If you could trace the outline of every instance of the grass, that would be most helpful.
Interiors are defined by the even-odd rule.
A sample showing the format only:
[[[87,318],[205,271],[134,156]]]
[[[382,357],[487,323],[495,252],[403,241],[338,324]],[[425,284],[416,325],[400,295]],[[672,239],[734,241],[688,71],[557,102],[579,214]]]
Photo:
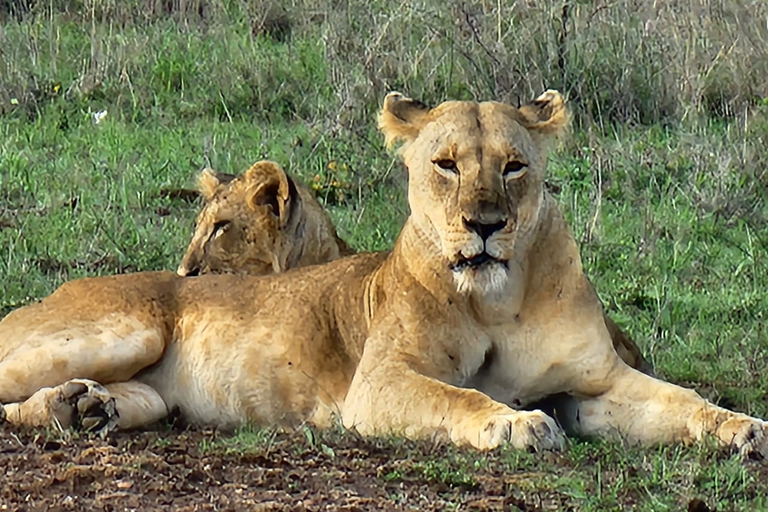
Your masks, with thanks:
[[[551,158],[549,179],[580,243],[585,267],[615,320],[634,337],[664,378],[695,387],[712,401],[768,418],[768,338],[765,315],[768,310],[768,88],[768,33],[756,20],[766,17],[764,2],[670,2],[657,9],[622,1],[595,7],[584,2],[538,2],[535,7],[478,2],[444,4],[430,1],[398,4],[350,1],[330,8],[296,0],[288,5],[192,0],[185,2],[72,2],[53,12],[48,3],[0,2],[0,314],[49,294],[65,280],[83,276],[175,267],[187,243],[197,206],[163,196],[162,190],[189,186],[203,166],[236,173],[261,157],[275,159],[315,188],[344,236],[360,251],[390,248],[407,213],[403,167],[385,151],[373,124],[376,107],[387,90],[399,89],[433,103],[447,98],[528,99],[550,85],[567,92],[575,113],[573,131]],[[636,450],[615,443],[574,442],[564,456],[543,457],[508,451],[483,456],[453,449],[430,458],[393,444],[386,446],[404,462],[381,475],[382,482],[414,477],[458,487],[475,485],[482,471],[508,472],[511,493],[544,509],[555,503],[581,510],[680,510],[691,497],[699,497],[718,510],[768,509],[768,485],[764,465],[740,462],[707,446]],[[210,449],[261,450],[272,434],[252,431]],[[334,451],[332,441],[307,441],[309,449]],[[106,110],[108,115],[97,124],[93,114]]]

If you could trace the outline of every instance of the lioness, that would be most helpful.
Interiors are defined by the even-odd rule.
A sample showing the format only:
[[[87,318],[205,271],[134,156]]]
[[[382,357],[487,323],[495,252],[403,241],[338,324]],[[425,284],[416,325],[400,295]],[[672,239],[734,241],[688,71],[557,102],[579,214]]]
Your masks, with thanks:
[[[113,419],[116,405],[118,426],[139,426],[159,418],[176,405],[190,421],[223,425],[245,422],[291,424],[306,420],[326,426],[335,415],[364,435],[398,433],[410,438],[443,436],[458,444],[487,450],[507,442],[518,448],[551,449],[564,445],[562,428],[542,411],[521,411],[519,407],[548,395],[564,393],[560,419],[574,433],[599,436],[620,436],[633,443],[691,442],[710,435],[741,452],[768,455],[768,423],[715,406],[693,392],[633,370],[616,355],[604,322],[599,301],[584,275],[577,246],[556,204],[543,188],[547,143],[562,130],[568,120],[561,94],[549,91],[521,108],[498,103],[446,102],[432,109],[392,92],[385,98],[379,124],[389,144],[402,141],[402,155],[408,169],[410,214],[391,253],[355,256],[265,277],[214,275],[186,278],[162,271],[70,281],[42,302],[16,310],[0,322],[0,396],[5,403],[10,421],[29,424],[82,421],[97,428]]]
[[[309,265],[328,262],[355,253],[337,234],[333,223],[311,192],[295,181],[276,162],[260,161],[238,177],[205,169],[198,175],[198,189],[206,202],[197,218],[195,232],[176,273],[182,276],[192,276],[213,273],[226,273],[264,275]],[[627,336],[608,315],[603,316],[615,348],[622,359],[632,367],[653,375],[653,369],[632,339]]]

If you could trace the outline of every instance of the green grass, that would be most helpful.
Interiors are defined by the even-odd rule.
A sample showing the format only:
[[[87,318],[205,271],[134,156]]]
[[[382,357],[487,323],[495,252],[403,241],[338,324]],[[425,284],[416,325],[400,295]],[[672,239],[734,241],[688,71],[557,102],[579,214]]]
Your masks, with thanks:
[[[235,435],[228,437],[220,437],[209,441],[204,439],[200,447],[202,453],[211,452],[219,452],[256,453],[268,450],[277,435],[276,431],[269,429],[261,429],[248,424],[237,429]]]
[[[386,152],[374,128],[376,107],[387,90],[397,88],[433,103],[447,98],[524,99],[553,84],[570,94],[576,128],[551,157],[549,179],[581,245],[585,267],[614,319],[636,339],[663,378],[693,386],[712,401],[768,418],[768,337],[765,314],[768,309],[768,102],[765,32],[743,20],[742,2],[724,2],[724,13],[704,17],[692,33],[674,10],[624,17],[611,7],[594,13],[580,3],[572,5],[564,47],[558,46],[562,4],[548,2],[524,12],[508,7],[500,14],[483,3],[455,6],[455,17],[434,1],[399,7],[382,2],[349,2],[335,9],[317,10],[296,1],[284,13],[292,25],[290,38],[279,41],[253,28],[256,11],[232,1],[188,2],[211,7],[201,19],[193,8],[167,16],[150,14],[138,2],[105,2],[92,11],[73,1],[66,12],[50,12],[40,5],[19,20],[9,17],[0,29],[0,314],[47,295],[66,280],[88,275],[176,267],[189,238],[198,206],[162,197],[162,189],[189,187],[202,166],[238,173],[260,158],[272,158],[317,189],[342,234],[358,251],[390,248],[407,213],[404,167]],[[539,494],[583,510],[681,510],[686,500],[697,495],[719,510],[768,510],[768,485],[764,465],[740,462],[707,446],[637,450],[614,443],[574,442],[564,456],[543,457],[509,451],[484,456],[458,450],[389,469],[382,482],[417,477],[451,486],[474,486],[479,470],[508,472],[515,492],[528,499]],[[272,434],[251,430],[228,441],[224,450],[262,450]],[[307,441],[309,449],[334,451],[331,441]],[[658,28],[648,33],[642,16],[651,16]],[[600,40],[610,41],[609,50],[591,51]],[[712,47],[691,36],[704,30]],[[92,113],[103,110],[108,116],[96,125]],[[407,461],[410,451],[391,450]],[[564,69],[557,67],[558,51],[564,56]]]

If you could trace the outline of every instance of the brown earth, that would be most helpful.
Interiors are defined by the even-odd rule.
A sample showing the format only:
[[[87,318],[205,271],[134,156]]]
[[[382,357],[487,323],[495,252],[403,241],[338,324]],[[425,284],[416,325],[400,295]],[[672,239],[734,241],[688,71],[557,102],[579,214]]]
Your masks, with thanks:
[[[105,439],[83,435],[64,435],[38,430],[20,431],[0,426],[0,474],[2,478],[0,510],[102,511],[205,510],[313,511],[318,510],[444,510],[450,504],[464,504],[470,510],[540,510],[540,506],[512,496],[509,491],[510,475],[481,472],[471,475],[439,475],[439,468],[430,473],[426,459],[439,457],[446,447],[361,439],[351,434],[335,435],[332,444],[324,438],[327,434],[305,429],[290,433],[270,433],[252,446],[241,447],[230,434],[200,430],[112,433]],[[237,441],[248,445],[248,438]]]
[[[41,430],[19,430],[0,424],[0,511],[145,511],[164,510],[187,511],[298,511],[441,510],[506,511],[580,510],[583,499],[570,483],[563,487],[556,479],[601,466],[592,456],[580,459],[572,454],[546,453],[535,455],[517,452],[481,454],[444,445],[387,439],[364,439],[350,432],[320,431],[307,427],[291,432],[251,429],[230,433],[173,426],[153,431],[112,433],[106,438]],[[621,463],[625,456],[637,460],[630,452],[612,463],[604,460],[602,464],[616,467],[603,472],[604,485],[633,478],[639,472],[634,463]],[[618,497],[621,509],[630,510],[647,499],[647,489],[630,485]],[[682,510],[709,511],[705,503],[684,494],[675,500]],[[768,478],[768,468],[759,462],[752,466]]]

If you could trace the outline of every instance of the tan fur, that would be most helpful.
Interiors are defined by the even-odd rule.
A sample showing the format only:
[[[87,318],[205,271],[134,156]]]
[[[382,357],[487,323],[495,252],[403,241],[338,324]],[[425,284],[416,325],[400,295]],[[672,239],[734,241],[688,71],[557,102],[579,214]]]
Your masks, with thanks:
[[[294,181],[276,163],[263,161],[258,163],[239,177],[217,173],[210,169],[203,169],[198,178],[198,188],[206,203],[198,216],[196,229],[185,255],[177,271],[182,276],[212,273],[241,273],[255,275],[265,275],[303,266],[325,262],[355,253],[337,234],[330,218],[310,192]],[[632,367],[653,375],[653,369],[632,339],[628,336],[605,314],[605,321],[615,348],[622,359]],[[288,205],[275,194],[274,203],[279,211],[288,212],[287,228],[282,226],[279,217],[270,209],[254,207],[251,198],[255,190],[265,190],[271,183],[273,191],[279,191],[279,183],[293,183],[298,193],[298,200],[287,197]],[[418,103],[415,109],[426,109]],[[391,114],[384,111],[382,119]]]
[[[380,124],[388,140],[402,142],[401,151],[409,171],[408,200],[412,211],[391,254],[364,254],[264,277],[217,274],[186,279],[170,273],[146,273],[72,281],[38,304],[19,309],[0,322],[0,396],[13,423],[38,424],[75,416],[71,423],[101,426],[95,408],[109,418],[110,403],[120,413],[118,426],[140,426],[175,406],[192,422],[231,426],[246,421],[291,425],[305,420],[327,426],[335,416],[365,435],[399,433],[410,438],[445,437],[455,443],[488,450],[507,442],[518,448],[548,449],[563,446],[564,434],[553,418],[540,411],[524,411],[519,408],[551,394],[563,396],[556,412],[566,428],[580,434],[623,438],[632,443],[693,442],[709,435],[740,452],[768,455],[768,426],[764,421],[717,407],[690,391],[645,375],[627,366],[614,351],[598,299],[583,273],[578,248],[556,204],[543,188],[547,142],[563,129],[567,118],[560,94],[549,91],[522,110],[498,103],[448,102],[427,110],[400,95],[387,97]],[[124,381],[128,367],[138,373]],[[78,414],[64,414],[69,403]],[[97,374],[103,387],[90,383]],[[73,355],[87,349],[89,358]],[[109,386],[122,386],[113,396]]]
[[[326,262],[353,252],[338,236],[328,215],[308,190],[288,176],[278,164],[268,161],[259,161],[240,176],[223,178],[210,169],[203,170],[198,179],[198,187],[206,203],[198,216],[195,232],[177,271],[182,276],[212,273],[245,273],[257,275],[283,271],[292,268]]]

